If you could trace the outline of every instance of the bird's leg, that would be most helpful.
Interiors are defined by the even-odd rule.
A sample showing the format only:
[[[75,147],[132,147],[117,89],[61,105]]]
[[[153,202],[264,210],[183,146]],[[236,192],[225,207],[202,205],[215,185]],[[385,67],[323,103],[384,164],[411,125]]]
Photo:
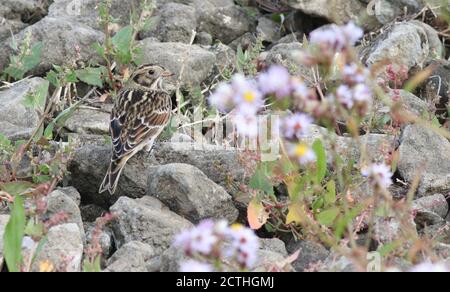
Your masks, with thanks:
[[[148,156],[149,158],[152,154],[155,146],[154,139],[153,139],[149,141],[144,148],[144,150],[148,152]]]

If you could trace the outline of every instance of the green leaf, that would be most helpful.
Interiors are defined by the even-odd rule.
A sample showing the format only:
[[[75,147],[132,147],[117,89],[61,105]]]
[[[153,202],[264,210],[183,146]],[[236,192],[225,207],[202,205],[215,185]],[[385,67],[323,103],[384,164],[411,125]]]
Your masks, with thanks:
[[[58,73],[52,70],[47,73],[46,78],[53,86],[57,88],[57,87],[61,87],[61,82],[60,84]]]
[[[317,183],[320,184],[326,176],[327,172],[327,158],[325,149],[321,140],[317,139],[313,144],[312,147],[316,155],[317,159]]]
[[[50,82],[46,80],[35,89],[37,90],[31,91],[27,94],[22,102],[24,106],[29,108],[38,109],[43,112],[45,109],[46,102],[50,83],[48,83]]]
[[[33,185],[33,184],[29,182],[23,181],[18,181],[16,182],[12,182],[1,184],[0,185],[0,190],[4,191],[11,195],[12,196],[17,196],[25,192],[34,186]]]
[[[52,179],[52,177],[48,175],[39,175],[37,176],[33,176],[33,182],[37,184],[40,184],[50,182]]]
[[[101,44],[97,43],[96,42],[93,46],[94,50],[104,59],[106,59],[105,49]]]
[[[43,42],[38,42],[31,47],[31,54],[27,55],[23,58],[23,62],[24,70],[26,73],[35,67],[40,63],[43,46]]]
[[[272,195],[274,194],[274,189],[272,184],[269,180],[267,174],[266,176],[267,170],[267,166],[266,168],[264,164],[260,164],[262,165],[259,165],[255,173],[251,179],[250,182],[250,188],[257,190],[259,190],[267,194]]]
[[[9,148],[12,144],[10,140],[5,136],[2,134],[0,134],[0,146],[7,147]]]
[[[6,263],[10,272],[20,272],[21,268],[22,260],[22,242],[24,234],[26,219],[24,206],[24,202],[21,196],[16,196],[12,208],[9,222],[6,226],[3,239],[4,244],[4,248],[3,252]]]
[[[54,127],[55,126],[54,122],[51,122],[46,128],[44,132],[44,136],[47,140],[51,140],[53,139],[53,135]]]
[[[339,208],[335,207],[324,211],[316,215],[316,218],[320,224],[324,225],[328,227],[331,227],[336,219],[340,213],[340,212]]]
[[[10,59],[10,65],[5,69],[5,73],[10,76],[14,78],[15,80],[19,80],[23,78],[26,73],[31,70],[35,67],[40,63],[43,46],[43,42],[38,42],[31,47],[29,51],[30,53],[26,55],[18,56],[12,56]]]
[[[91,262],[87,259],[86,258],[83,264],[83,271],[88,273],[91,272],[101,272],[101,260],[100,262],[101,257],[100,256],[96,256],[93,262]]]
[[[103,87],[103,78],[105,75],[105,67],[101,67],[95,68],[90,67],[88,68],[78,70],[75,72],[78,79],[79,79],[83,82],[89,85],[100,87]]]
[[[133,27],[130,25],[123,28],[118,32],[116,34],[111,40],[114,47],[116,51],[116,56],[118,60],[121,64],[127,64],[131,61],[132,57],[131,47],[132,43],[133,33]]]
[[[336,202],[336,184],[334,180],[332,180],[327,183],[326,188],[327,191],[324,196],[325,205],[327,206],[332,205]]]

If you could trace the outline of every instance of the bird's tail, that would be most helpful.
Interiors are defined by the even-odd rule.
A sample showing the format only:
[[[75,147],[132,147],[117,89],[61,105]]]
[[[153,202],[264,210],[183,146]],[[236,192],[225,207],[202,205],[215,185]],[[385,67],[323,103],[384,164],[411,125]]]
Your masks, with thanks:
[[[121,174],[126,163],[126,159],[121,159],[123,160],[115,161],[111,161],[111,162],[105,177],[100,187],[99,192],[100,194],[107,191],[112,195],[115,193]]]

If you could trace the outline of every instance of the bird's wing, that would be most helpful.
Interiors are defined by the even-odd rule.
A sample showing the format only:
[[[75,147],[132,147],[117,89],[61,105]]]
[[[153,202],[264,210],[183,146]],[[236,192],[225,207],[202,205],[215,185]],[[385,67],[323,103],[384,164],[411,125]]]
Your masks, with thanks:
[[[113,160],[119,160],[133,153],[139,147],[146,143],[150,140],[156,138],[167,124],[169,122],[171,110],[170,97],[164,93],[158,93],[158,96],[152,96],[156,93],[134,90],[132,91],[125,91],[121,93],[115,107],[112,112],[110,129],[113,145]]]

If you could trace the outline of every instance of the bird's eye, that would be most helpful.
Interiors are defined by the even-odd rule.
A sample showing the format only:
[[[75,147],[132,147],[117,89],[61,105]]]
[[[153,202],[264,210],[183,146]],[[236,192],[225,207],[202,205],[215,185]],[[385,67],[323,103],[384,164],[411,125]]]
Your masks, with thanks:
[[[149,70],[148,74],[149,72],[149,75],[154,75],[155,73],[155,71],[153,70]]]

